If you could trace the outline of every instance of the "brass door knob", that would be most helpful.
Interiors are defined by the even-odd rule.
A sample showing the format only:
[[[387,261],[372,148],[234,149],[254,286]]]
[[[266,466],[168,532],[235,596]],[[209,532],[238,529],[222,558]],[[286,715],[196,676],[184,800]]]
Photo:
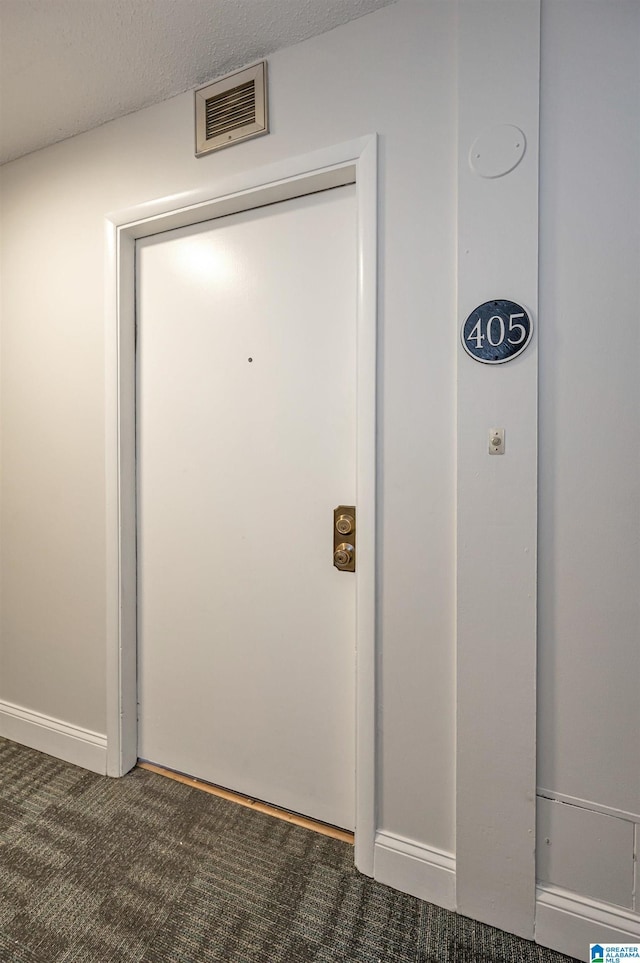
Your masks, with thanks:
[[[346,514],[340,514],[337,518],[335,524],[338,533],[342,535],[347,535],[352,533],[354,529],[354,520],[353,516]]]
[[[354,546],[345,542],[338,545],[334,553],[334,564],[338,567],[345,567],[351,564],[353,558]]]

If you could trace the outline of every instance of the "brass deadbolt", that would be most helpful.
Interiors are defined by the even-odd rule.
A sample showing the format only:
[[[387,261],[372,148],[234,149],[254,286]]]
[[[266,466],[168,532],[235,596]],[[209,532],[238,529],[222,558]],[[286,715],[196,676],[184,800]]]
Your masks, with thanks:
[[[354,546],[348,543],[342,542],[336,548],[334,554],[334,564],[338,567],[345,568],[351,565],[353,560]]]
[[[356,507],[351,505],[339,505],[334,509],[333,516],[333,564],[340,572],[355,572],[356,568]],[[344,539],[348,537],[348,542]]]
[[[337,532],[344,536],[352,533],[354,529],[354,520],[353,516],[346,514],[341,514],[336,518],[335,525]]]

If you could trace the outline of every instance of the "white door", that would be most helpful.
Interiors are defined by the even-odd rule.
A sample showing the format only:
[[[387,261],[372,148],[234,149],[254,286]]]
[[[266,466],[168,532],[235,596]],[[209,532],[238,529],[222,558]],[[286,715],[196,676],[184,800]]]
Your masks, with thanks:
[[[344,828],[354,827],[355,745],[355,575],[333,568],[333,508],[355,504],[356,188],[347,186],[157,235],[137,242],[138,671],[139,757]]]

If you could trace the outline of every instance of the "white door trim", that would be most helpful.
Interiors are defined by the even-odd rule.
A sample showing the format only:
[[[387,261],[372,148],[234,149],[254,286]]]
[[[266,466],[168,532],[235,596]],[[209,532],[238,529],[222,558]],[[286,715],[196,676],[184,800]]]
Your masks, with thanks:
[[[375,829],[375,653],[376,622],[375,589],[376,512],[376,327],[377,305],[377,139],[372,135],[236,176],[211,188],[168,196],[107,215],[105,222],[105,330],[106,368],[105,391],[106,430],[107,660],[107,772],[116,777],[124,774],[137,762],[135,389],[135,239],[355,181],[357,204],[357,451],[358,558],[356,616],[356,828],[355,863],[360,871],[372,877]]]

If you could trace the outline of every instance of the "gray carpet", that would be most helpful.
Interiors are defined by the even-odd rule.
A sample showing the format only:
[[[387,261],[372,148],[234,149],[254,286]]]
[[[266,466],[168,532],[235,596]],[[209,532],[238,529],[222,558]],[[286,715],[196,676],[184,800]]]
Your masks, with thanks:
[[[139,769],[118,781],[98,776],[0,738],[0,960],[4,963],[265,963],[533,963],[566,963],[568,958],[409,897],[359,875],[354,869],[352,847]]]

